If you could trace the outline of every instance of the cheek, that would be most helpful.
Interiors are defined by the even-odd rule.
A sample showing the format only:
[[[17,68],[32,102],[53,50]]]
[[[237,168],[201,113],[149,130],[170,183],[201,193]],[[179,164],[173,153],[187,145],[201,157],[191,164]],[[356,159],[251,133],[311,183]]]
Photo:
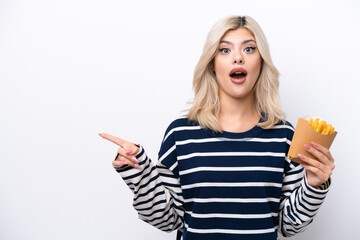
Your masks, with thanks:
[[[216,74],[216,76],[219,76],[223,74],[226,68],[225,69],[226,64],[219,56],[215,56],[214,61],[214,70]]]
[[[262,63],[261,59],[262,58],[258,59],[255,61],[253,67],[252,65],[252,69],[254,73],[254,75],[255,73],[257,78],[258,78],[262,67]]]
[[[215,75],[218,75],[219,69],[219,65],[218,61],[215,60],[214,63],[213,70],[215,71]]]
[[[261,60],[259,64],[258,65],[257,70],[258,74],[257,72],[258,76],[259,77],[261,70],[262,67]]]

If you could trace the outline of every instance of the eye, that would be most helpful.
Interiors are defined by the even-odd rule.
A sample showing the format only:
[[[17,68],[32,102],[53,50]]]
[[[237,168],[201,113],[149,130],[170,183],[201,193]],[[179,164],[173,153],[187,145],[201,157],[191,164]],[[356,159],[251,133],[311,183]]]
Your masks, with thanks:
[[[220,52],[224,54],[226,54],[230,53],[230,49],[226,48],[223,48],[219,49]]]
[[[252,47],[251,46],[244,48],[243,52],[247,53],[251,53],[255,51],[256,47]]]

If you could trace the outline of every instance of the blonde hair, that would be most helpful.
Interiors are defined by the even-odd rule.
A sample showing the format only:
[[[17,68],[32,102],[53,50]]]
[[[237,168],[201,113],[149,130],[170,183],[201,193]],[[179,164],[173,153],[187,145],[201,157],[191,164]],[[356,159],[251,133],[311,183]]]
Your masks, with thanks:
[[[260,54],[262,59],[262,64],[259,77],[254,87],[254,95],[256,108],[260,116],[262,116],[264,121],[258,124],[259,127],[266,128],[270,128],[280,121],[285,121],[285,114],[280,108],[278,92],[279,83],[278,79],[280,74],[272,62],[267,41],[263,32],[257,22],[249,16],[231,16],[217,22],[213,27],[209,33],[202,54],[194,72],[193,85],[195,96],[191,103],[193,104],[186,115],[189,120],[199,123],[202,127],[210,129],[216,132],[222,132],[218,118],[220,110],[220,103],[218,93],[218,86],[215,74],[213,71],[214,67],[214,59],[220,42],[222,38],[228,31],[240,28],[245,28],[253,34]]]

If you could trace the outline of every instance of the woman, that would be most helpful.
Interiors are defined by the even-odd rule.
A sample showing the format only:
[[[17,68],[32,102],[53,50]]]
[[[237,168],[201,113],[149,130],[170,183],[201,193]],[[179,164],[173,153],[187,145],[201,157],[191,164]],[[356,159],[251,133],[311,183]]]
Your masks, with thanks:
[[[315,143],[304,148],[313,155],[315,159],[300,156],[307,165],[300,165],[291,161],[286,157],[294,131],[293,126],[284,120],[284,115],[278,104],[278,72],[272,63],[266,39],[258,24],[248,16],[243,17],[231,16],[216,23],[209,34],[200,60],[195,70],[194,81],[195,98],[187,115],[172,122],[166,131],[160,150],[158,163],[154,166],[142,147],[104,133],[100,136],[120,146],[113,164],[134,194],[134,206],[141,219],[164,231],[178,230],[178,239],[277,239],[278,231],[284,236],[291,236],[303,230],[312,220],[326,196],[330,182],[330,176],[334,167],[334,161],[328,149]]]

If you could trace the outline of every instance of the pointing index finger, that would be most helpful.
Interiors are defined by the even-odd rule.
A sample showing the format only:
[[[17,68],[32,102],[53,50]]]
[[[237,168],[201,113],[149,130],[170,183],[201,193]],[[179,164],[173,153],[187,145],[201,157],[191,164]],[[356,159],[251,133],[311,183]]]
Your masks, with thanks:
[[[99,137],[100,136],[105,139],[110,141],[122,147],[126,142],[127,141],[123,141],[125,140],[119,138],[106,133],[99,133]]]

